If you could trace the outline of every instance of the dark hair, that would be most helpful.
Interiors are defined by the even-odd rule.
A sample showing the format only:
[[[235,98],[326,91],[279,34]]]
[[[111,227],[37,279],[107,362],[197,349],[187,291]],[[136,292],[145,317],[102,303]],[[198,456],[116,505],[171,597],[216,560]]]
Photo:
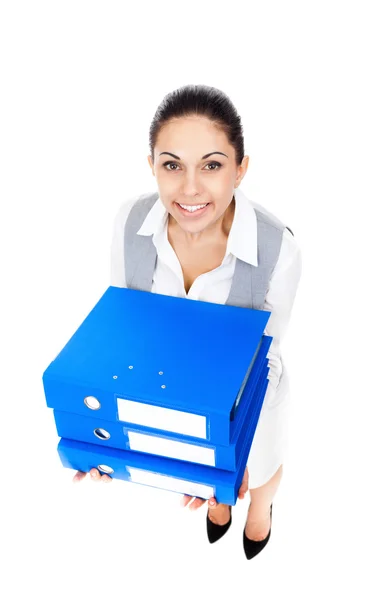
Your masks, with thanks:
[[[154,162],[154,149],[158,135],[163,125],[172,119],[194,115],[201,115],[207,117],[219,128],[224,131],[230,143],[235,149],[236,164],[240,165],[244,155],[244,148],[243,131],[240,118],[235,107],[226,94],[217,88],[204,85],[195,85],[191,84],[179,88],[166,95],[158,107],[151,124],[149,134],[149,143],[151,156]]]

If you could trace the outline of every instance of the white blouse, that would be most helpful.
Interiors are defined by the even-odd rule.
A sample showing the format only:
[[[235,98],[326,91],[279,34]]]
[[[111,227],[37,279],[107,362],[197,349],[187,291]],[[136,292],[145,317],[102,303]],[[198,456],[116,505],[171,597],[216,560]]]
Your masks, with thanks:
[[[289,394],[288,376],[281,354],[280,345],[288,325],[302,269],[301,252],[294,236],[285,228],[279,257],[271,278],[263,309],[271,312],[264,334],[274,337],[267,355],[269,364],[269,383],[248,460],[249,487],[253,488],[265,484],[282,463],[286,451],[288,418],[286,412]],[[227,242],[226,252],[220,266],[196,278],[187,294],[185,290],[181,265],[168,239],[168,213],[160,200],[155,203],[138,231],[137,235],[151,235],[157,251],[157,260],[151,291],[156,293],[224,304],[229,296],[237,257],[251,264],[257,265],[257,221],[254,209],[257,205],[249,200],[238,187],[234,193],[236,201],[235,213]],[[131,198],[121,205],[114,222],[111,249],[111,285],[126,288],[124,258],[124,227],[130,210],[139,196]],[[263,212],[268,212],[264,207],[260,207]]]

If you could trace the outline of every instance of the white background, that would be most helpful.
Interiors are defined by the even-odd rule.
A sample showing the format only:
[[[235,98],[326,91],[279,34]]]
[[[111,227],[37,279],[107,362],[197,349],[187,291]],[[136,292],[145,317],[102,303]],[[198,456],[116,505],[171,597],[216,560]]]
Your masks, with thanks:
[[[389,598],[390,590],[384,571],[389,561],[389,399],[389,266],[389,32],[388,3],[375,1],[279,2],[145,2],[84,0],[19,2],[0,3],[1,89],[1,193],[1,309],[2,525],[1,536],[4,597],[145,598],[245,597],[317,599],[355,597]],[[134,194],[156,189],[147,160],[149,124],[163,95],[189,82],[217,86],[229,95],[241,115],[250,165],[241,189],[289,225],[303,251],[303,273],[282,354],[289,370],[293,408],[290,426],[290,449],[282,482],[275,498],[271,542],[257,558],[247,562],[242,549],[242,535],[249,495],[234,508],[232,530],[212,547],[206,539],[205,507],[194,513],[180,507],[177,494],[117,481],[105,486],[86,481],[75,487],[71,482],[73,472],[61,466],[56,453],[57,437],[52,413],[46,406],[40,376],[109,285],[111,229],[119,205]]]

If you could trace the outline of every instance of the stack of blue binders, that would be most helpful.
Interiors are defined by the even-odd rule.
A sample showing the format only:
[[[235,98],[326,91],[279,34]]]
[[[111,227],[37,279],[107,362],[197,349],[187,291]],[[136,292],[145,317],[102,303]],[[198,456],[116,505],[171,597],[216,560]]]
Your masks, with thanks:
[[[43,384],[47,406],[52,408],[58,435],[60,439],[57,449],[63,466],[86,472],[95,467],[112,477],[207,499],[213,496],[220,502],[232,505],[236,502],[267,387],[269,370],[267,354],[273,338],[263,333],[271,312],[168,296],[144,291],[110,286],[61,351],[43,373]]]

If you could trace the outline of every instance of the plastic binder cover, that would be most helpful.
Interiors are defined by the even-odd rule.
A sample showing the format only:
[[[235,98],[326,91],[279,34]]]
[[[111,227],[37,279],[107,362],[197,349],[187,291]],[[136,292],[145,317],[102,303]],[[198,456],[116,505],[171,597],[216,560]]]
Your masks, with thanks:
[[[268,362],[265,358],[258,369],[253,368],[249,378],[241,402],[243,407],[238,411],[237,420],[240,424],[235,430],[235,434],[232,442],[229,446],[215,445],[189,437],[184,437],[177,434],[167,434],[158,430],[136,426],[130,426],[126,423],[106,421],[93,417],[86,417],[62,411],[53,410],[58,436],[60,437],[92,443],[102,446],[153,454],[211,466],[226,470],[234,471],[238,466],[241,454],[245,449],[245,445],[247,424],[251,417],[252,412],[257,409],[256,403],[263,403],[264,396],[256,393],[259,380],[268,376]]]
[[[230,443],[234,421],[230,417],[263,339],[263,333],[271,312],[193,300],[110,286],[43,375],[43,383],[48,407],[89,417],[92,411],[98,411],[101,419],[111,421],[121,421],[176,433],[226,445]]]
[[[114,478],[195,496],[207,499],[214,496],[218,502],[234,505],[236,501],[259,417],[261,407],[259,402],[257,408],[253,413],[247,429],[246,445],[239,464],[237,470],[233,472],[173,459],[129,451],[119,450],[112,448],[102,448],[98,445],[61,438],[58,447],[58,453],[64,467],[87,472],[94,467]],[[268,381],[267,377],[258,382],[257,394],[264,394]]]

